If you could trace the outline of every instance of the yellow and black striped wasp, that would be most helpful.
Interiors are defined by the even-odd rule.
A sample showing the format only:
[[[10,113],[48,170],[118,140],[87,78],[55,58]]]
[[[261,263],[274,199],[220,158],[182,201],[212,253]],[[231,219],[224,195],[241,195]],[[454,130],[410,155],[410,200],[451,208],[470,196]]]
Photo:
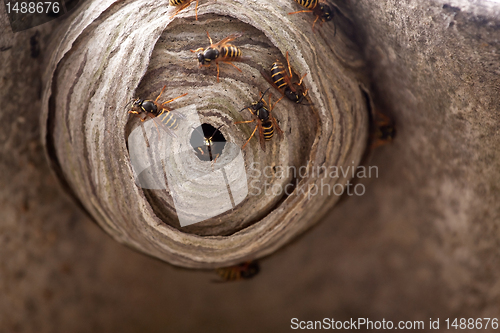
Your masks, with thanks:
[[[288,70],[288,74],[281,61],[277,60],[272,64],[271,69],[271,77],[265,72],[261,70],[261,75],[275,88],[279,91],[290,100],[298,104],[302,103],[302,102],[307,95],[307,91],[302,84],[302,82],[307,73],[303,75],[300,79],[298,83],[292,81],[293,75],[290,64],[287,51],[286,56]]]
[[[375,109],[373,117],[373,121],[370,136],[370,142],[371,140],[370,148],[373,149],[388,144],[392,142],[394,138],[396,133],[394,124],[393,120],[386,115],[379,111]]]
[[[324,22],[329,21],[333,19],[334,13],[331,7],[326,3],[319,0],[295,0],[298,4],[308,9],[304,10],[288,13],[289,15],[306,12],[311,12],[317,17],[313,23],[312,29],[314,33],[314,26],[317,21],[321,19],[321,24]],[[335,28],[335,34],[336,32],[336,26]]]
[[[260,143],[261,147],[264,152],[266,151],[265,142],[271,140],[274,134],[274,129],[276,129],[280,140],[283,138],[283,132],[279,126],[278,123],[271,113],[275,106],[281,99],[278,100],[275,104],[271,106],[271,93],[269,96],[269,104],[265,103],[264,97],[267,92],[270,88],[268,88],[261,96],[257,102],[253,102],[250,106],[243,108],[240,112],[246,109],[251,113],[254,119],[252,120],[235,122],[235,124],[239,124],[256,122],[257,123],[254,130],[249,138],[243,146],[242,149],[244,149],[257,130],[259,130],[259,135]],[[268,104],[271,107],[268,110]]]
[[[260,271],[260,267],[257,261],[247,261],[249,262],[242,263],[234,266],[216,269],[216,273],[220,276],[222,280],[216,282],[223,282],[236,281],[245,279],[249,279],[257,275]]]
[[[223,39],[219,43],[214,44],[208,32],[206,32],[210,42],[210,46],[206,48],[199,48],[195,50],[189,50],[194,53],[198,53],[197,58],[199,62],[200,69],[202,66],[209,67],[214,60],[217,68],[217,82],[219,82],[219,61],[226,63],[234,67],[241,72],[241,70],[233,64],[231,62],[239,61],[242,60],[242,54],[241,50],[237,47],[228,43],[243,35],[240,33],[236,33],[229,36]]]
[[[194,128],[198,135],[196,136],[192,135],[191,140],[190,140],[196,155],[200,160],[205,161],[212,161],[216,162],[217,159],[221,154],[226,142],[220,130],[224,125],[224,123],[213,131],[214,127],[210,125],[204,126],[208,124],[201,124],[201,130],[198,128]],[[209,136],[205,133],[210,133],[210,129],[212,129],[211,133],[213,133]]]
[[[158,101],[167,86],[164,86],[158,96],[155,100],[146,100],[138,98],[128,103],[128,104],[132,103],[132,108],[129,112],[130,114],[134,114],[140,117],[141,121],[145,121],[148,117],[154,119],[156,127],[160,126],[172,136],[176,137],[175,131],[178,127],[178,121],[185,118],[185,116],[179,113],[175,113],[165,105],[179,98],[186,96],[187,93],[184,94],[159,104]]]
[[[197,9],[199,0],[169,0],[169,5],[172,6],[179,7],[174,14],[169,17],[171,18],[175,17],[178,13],[187,7],[194,1],[196,1],[195,12],[196,20],[198,20]]]
[[[394,120],[385,113],[382,109],[375,105],[370,95],[365,89],[361,89],[367,105],[370,126],[369,127],[369,135],[368,142],[370,150],[372,150],[378,147],[391,143],[394,139],[396,135],[396,131],[395,124]]]

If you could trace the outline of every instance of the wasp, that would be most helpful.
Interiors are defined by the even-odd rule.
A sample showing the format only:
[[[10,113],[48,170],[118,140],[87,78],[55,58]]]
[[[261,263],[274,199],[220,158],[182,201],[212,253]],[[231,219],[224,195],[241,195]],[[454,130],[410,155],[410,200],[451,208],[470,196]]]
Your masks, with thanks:
[[[199,48],[195,50],[189,50],[194,53],[198,53],[197,58],[199,62],[200,69],[202,66],[209,67],[214,60],[217,70],[217,82],[219,82],[219,66],[218,62],[221,61],[230,65],[234,67],[241,72],[241,70],[230,62],[240,61],[242,58],[242,54],[241,50],[237,47],[228,43],[243,35],[240,33],[236,33],[229,36],[223,39],[219,43],[214,44],[208,32],[206,32],[210,42],[210,46],[206,48]]]
[[[320,19],[322,24],[324,22],[329,21],[333,19],[333,11],[331,7],[327,4],[318,0],[295,0],[298,4],[308,9],[304,10],[288,13],[289,15],[306,12],[311,12],[317,17],[313,23],[312,29],[314,33],[314,26],[316,22]],[[335,28],[335,34],[336,32],[336,26]]]
[[[240,112],[246,109],[251,113],[254,119],[252,120],[235,122],[235,124],[239,124],[256,122],[257,123],[254,130],[249,138],[243,146],[242,149],[244,149],[257,130],[258,128],[259,132],[260,144],[263,151],[266,152],[265,141],[270,141],[274,134],[274,129],[276,129],[280,140],[283,136],[283,132],[280,128],[276,120],[272,115],[271,112],[279,101],[279,99],[269,110],[267,105],[271,106],[271,93],[269,96],[269,104],[265,103],[264,97],[267,92],[270,88],[268,88],[261,96],[257,102],[253,102],[250,106],[243,108]]]
[[[195,11],[196,19],[197,20],[198,20],[197,9],[199,0],[169,0],[169,5],[172,6],[179,7],[177,11],[170,17],[171,19],[174,17],[181,11],[187,7],[194,1],[196,1]]]
[[[298,104],[302,103],[303,100],[306,96],[308,90],[303,87],[302,82],[307,73],[300,78],[299,83],[292,82],[293,75],[290,64],[287,51],[286,57],[288,69],[288,74],[282,63],[278,59],[273,63],[271,67],[271,77],[265,72],[261,71],[261,75],[275,88],[279,91],[290,100]]]
[[[371,143],[370,148],[373,149],[386,144],[391,143],[394,138],[396,133],[393,121],[387,116],[379,111],[375,110],[374,115],[373,128],[370,135]]]
[[[174,132],[178,127],[178,121],[181,117],[184,120],[185,116],[179,113],[175,113],[165,105],[179,98],[186,96],[187,93],[184,94],[159,104],[158,101],[167,86],[164,86],[158,96],[155,100],[146,100],[138,98],[132,101],[132,110],[128,113],[138,115],[141,119],[141,121],[145,121],[148,117],[153,119],[155,121],[155,125],[161,127],[174,137],[176,137]]]
[[[235,281],[245,279],[249,279],[253,277],[259,273],[260,267],[257,261],[249,261],[241,264],[229,267],[216,269],[216,273],[223,279],[219,282],[224,282]]]
[[[200,134],[203,139],[203,143],[200,147],[195,141],[199,140],[191,140],[196,155],[200,160],[207,161],[216,161],[225,145],[225,141],[218,140],[214,141],[214,137],[217,135],[218,131],[224,140],[224,138],[220,130],[224,125],[224,124],[220,126],[211,133],[213,134],[209,137],[204,133],[208,132],[202,127],[206,124],[201,125],[202,130],[201,131],[197,128],[194,129]]]

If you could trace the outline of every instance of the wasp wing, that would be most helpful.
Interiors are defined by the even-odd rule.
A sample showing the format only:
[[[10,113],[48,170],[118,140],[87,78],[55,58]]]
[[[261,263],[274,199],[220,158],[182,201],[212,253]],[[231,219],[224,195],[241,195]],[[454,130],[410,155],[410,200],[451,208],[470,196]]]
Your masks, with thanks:
[[[267,82],[273,86],[276,90],[280,92],[283,97],[284,95],[284,90],[281,89],[275,84],[270,75],[269,75],[265,72],[264,71],[260,71],[261,74]]]
[[[262,126],[261,120],[260,122],[258,119],[257,123],[259,135],[260,144],[263,151],[266,152],[265,142],[264,133]]]
[[[176,138],[178,137],[174,131],[160,120],[158,117],[154,117],[153,120],[157,126],[157,128],[161,128],[162,129],[170,135],[171,137]]]
[[[185,115],[179,111],[177,110],[171,110],[167,111],[170,112],[175,115],[176,118],[185,119],[186,119],[186,115]]]
[[[221,47],[230,42],[243,35],[243,33],[234,33],[236,34],[232,34],[218,42],[218,43],[211,45],[212,48],[216,48]]]
[[[279,126],[277,121],[275,117],[271,116],[273,124],[278,134],[280,140],[284,139],[283,138],[283,132]]]

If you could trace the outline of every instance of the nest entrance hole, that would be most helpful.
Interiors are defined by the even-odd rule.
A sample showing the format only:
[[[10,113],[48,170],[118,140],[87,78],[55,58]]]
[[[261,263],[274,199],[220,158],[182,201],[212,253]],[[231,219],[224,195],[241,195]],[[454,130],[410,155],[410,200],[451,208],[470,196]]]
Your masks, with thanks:
[[[227,142],[224,136],[220,130],[220,127],[216,128],[210,124],[204,123],[199,126],[195,128],[191,135],[190,142],[191,146],[194,151],[196,156],[202,161],[214,161],[217,157],[221,155],[224,148]]]

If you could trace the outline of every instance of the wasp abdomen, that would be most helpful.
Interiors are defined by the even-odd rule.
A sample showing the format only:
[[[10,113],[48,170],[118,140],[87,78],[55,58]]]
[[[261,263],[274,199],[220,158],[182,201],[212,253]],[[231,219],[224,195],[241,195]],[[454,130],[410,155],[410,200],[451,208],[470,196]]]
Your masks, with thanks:
[[[280,89],[286,86],[287,84],[285,81],[283,74],[284,73],[284,69],[283,65],[279,62],[275,62],[272,66],[271,71],[271,75],[272,79],[276,86]]]
[[[238,270],[232,269],[218,269],[217,272],[220,277],[224,280],[228,281],[232,281],[239,280],[240,278],[240,273]]]
[[[309,9],[313,9],[317,6],[318,2],[318,0],[294,0],[302,6]]]
[[[178,6],[184,3],[186,1],[184,0],[169,0],[169,5],[174,6]]]
[[[240,49],[238,47],[231,45],[227,45],[223,47],[222,46],[220,53],[221,57],[228,59],[232,59],[236,58],[241,57],[242,53]]]
[[[178,127],[178,122],[176,118],[172,112],[170,112],[166,111],[168,112],[163,112],[158,115],[158,117],[163,124],[167,127],[173,130],[176,130]]]
[[[264,137],[265,140],[268,141],[273,137],[274,132],[274,128],[273,124],[271,120],[268,120],[264,122],[263,121],[262,126]]]
[[[253,277],[259,273],[260,269],[259,263],[254,261],[240,264],[235,266],[224,268],[220,268],[216,270],[217,274],[225,281],[235,281],[243,279],[249,279]]]

